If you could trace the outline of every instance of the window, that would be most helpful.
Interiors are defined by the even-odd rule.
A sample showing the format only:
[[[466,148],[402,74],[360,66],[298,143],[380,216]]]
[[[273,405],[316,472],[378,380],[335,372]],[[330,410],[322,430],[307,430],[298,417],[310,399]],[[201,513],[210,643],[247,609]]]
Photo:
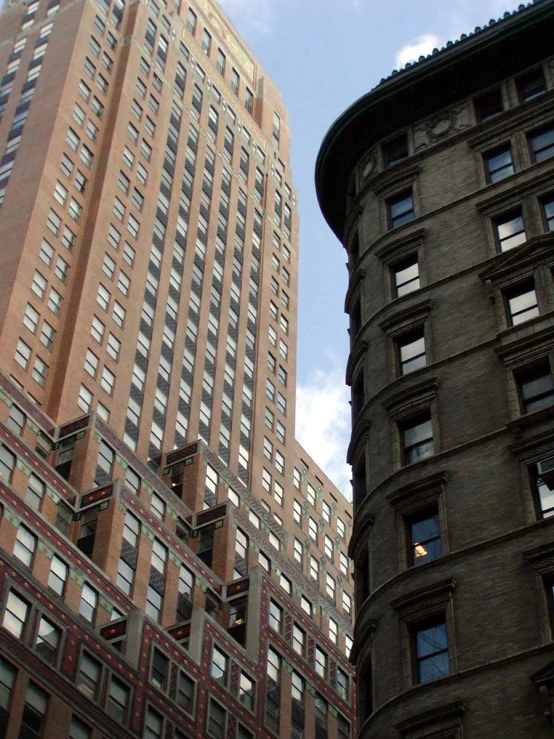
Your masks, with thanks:
[[[20,523],[17,533],[13,553],[16,558],[29,567],[31,567],[37,544],[37,537],[33,534],[24,526]]]
[[[294,538],[294,550],[293,552],[294,560],[301,565],[303,561],[303,546],[301,542],[296,538]]]
[[[197,17],[193,10],[189,7],[186,23],[187,30],[193,35],[194,35],[196,31],[197,21]]]
[[[292,632],[292,647],[295,652],[303,657],[305,653],[306,637],[305,632],[294,622]]]
[[[247,708],[253,712],[254,709],[255,683],[247,674],[241,671],[239,687],[239,701]]]
[[[116,379],[114,374],[105,366],[102,371],[100,382],[102,389],[106,391],[109,395],[113,395],[115,384]]]
[[[94,624],[99,598],[98,592],[95,590],[85,582],[83,585],[79,610],[79,614],[89,622]]]
[[[542,131],[536,132],[529,137],[533,161],[537,162],[542,162],[554,156],[554,128],[550,128]]]
[[[63,597],[66,584],[69,572],[68,566],[58,556],[54,555],[51,561],[50,572],[49,574],[48,585],[55,593],[61,597]]]
[[[121,724],[125,724],[130,693],[130,689],[116,677],[112,675],[110,682],[106,705],[106,710],[109,715]]]
[[[439,514],[437,504],[431,508],[421,512],[407,521],[410,552],[409,553],[409,565],[417,565],[425,563],[441,555],[442,549]]]
[[[208,724],[207,728],[209,737],[213,737],[215,739],[224,739],[226,731],[226,711],[217,703],[212,699],[210,703],[208,718]]]
[[[192,713],[194,704],[194,697],[195,683],[186,675],[182,672],[180,672],[178,681],[176,701],[187,712]]]
[[[32,333],[36,332],[40,316],[39,312],[31,305],[27,304],[23,319],[24,324]]]
[[[329,536],[325,534],[324,537],[324,548],[325,556],[331,560],[332,563],[333,559],[333,541]]]
[[[426,366],[426,355],[424,329],[422,326],[404,335],[398,339],[397,343],[399,374],[404,375]]]
[[[78,718],[74,715],[71,720],[71,723],[69,731],[69,739],[92,739],[92,729],[90,728]]]
[[[165,690],[167,682],[169,669],[169,659],[161,652],[157,649],[154,649],[152,659],[150,679],[151,683],[162,690]]]
[[[27,370],[31,356],[31,349],[23,340],[19,339],[18,342],[15,354],[15,360],[23,369]]]
[[[420,279],[418,259],[418,255],[414,254],[395,265],[392,269],[393,282],[395,297],[400,297],[420,288]]]
[[[389,221],[389,227],[394,228],[415,219],[413,196],[411,189],[394,198],[387,201],[387,205]]]
[[[342,599],[343,609],[348,615],[350,615],[352,611],[352,600],[351,596],[344,591],[343,591],[342,595]]]
[[[56,332],[53,328],[47,321],[43,321],[40,337],[41,342],[50,352],[52,349],[56,333]]]
[[[302,506],[298,500],[294,500],[293,505],[293,519],[301,528],[302,524],[302,515],[303,511]]]
[[[527,237],[526,236],[523,216],[521,208],[520,209],[495,220],[494,223],[499,250],[502,252],[513,248],[525,242]]]
[[[310,576],[312,580],[317,581],[319,580],[319,562],[315,557],[311,555],[310,558]]]
[[[487,178],[490,183],[494,183],[514,174],[514,168],[511,147],[508,145],[484,156]]]
[[[432,424],[430,413],[409,421],[402,429],[402,437],[405,465],[411,464],[434,454],[434,446]]]
[[[478,121],[484,122],[500,114],[503,110],[502,94],[500,88],[496,88],[487,92],[475,99],[475,105]]]
[[[7,630],[17,639],[21,639],[24,632],[29,612],[29,604],[11,590],[7,599],[2,626]]]
[[[210,33],[204,28],[202,38],[202,48],[205,54],[208,55],[210,54],[211,48],[212,39]]]
[[[546,230],[550,231],[554,231],[554,199],[543,202],[543,206],[544,214],[546,225]]]
[[[26,423],[26,416],[16,405],[12,404],[10,408],[10,413],[7,421],[7,425],[13,430],[14,430],[17,435],[22,436]],[[1,467],[2,462],[0,457],[0,476],[2,476]]]
[[[521,102],[527,102],[543,94],[546,90],[545,80],[542,68],[539,68],[525,75],[518,80],[518,88]]]
[[[505,297],[509,321],[511,325],[517,325],[533,318],[539,315],[539,310],[536,293],[533,279],[505,292]]]
[[[432,620],[416,625],[413,630],[413,649],[415,665],[415,681],[419,683],[442,677],[450,672],[446,623],[444,616],[440,616]]]
[[[39,623],[35,648],[36,653],[45,661],[49,664],[53,664],[56,659],[62,635],[61,629],[56,626],[48,619],[44,616],[41,616]]]
[[[516,376],[520,397],[522,414],[529,414],[554,405],[554,381],[547,358],[531,368],[526,369]]]
[[[554,458],[548,458],[537,463],[534,467],[531,472],[535,485],[538,512],[539,518],[545,518],[554,515],[554,477],[551,472],[554,468]]]
[[[42,736],[49,699],[48,694],[32,682],[29,682],[27,689],[26,697],[21,722],[20,736]]]
[[[309,517],[308,526],[308,530],[309,536],[317,545],[318,537],[318,525],[315,519]]]
[[[319,647],[316,647],[315,654],[315,670],[317,674],[325,679],[327,676],[327,654],[322,651]]]
[[[162,739],[163,733],[163,727],[164,721],[162,716],[155,710],[149,707],[147,711],[146,716],[144,739]]]
[[[94,701],[97,697],[102,668],[100,663],[85,652],[83,652],[80,663],[79,670],[77,677],[77,688],[89,698]]]
[[[407,158],[409,154],[407,138],[406,134],[402,134],[384,145],[384,162],[385,166],[391,166]]]
[[[336,584],[334,578],[330,575],[326,573],[326,594],[334,603],[336,595]]]
[[[301,607],[304,612],[312,618],[312,614],[313,610],[312,604],[305,596],[301,596]]]
[[[12,473],[14,468],[16,464],[16,458],[14,454],[10,451],[3,445],[0,445],[0,477],[10,483]]]
[[[91,391],[85,386],[81,384],[78,397],[77,404],[84,412],[88,412],[91,408],[93,400],[93,395]]]
[[[226,655],[214,645],[212,653],[211,671],[210,672],[212,678],[225,687],[228,681],[229,667],[229,657]]]
[[[281,607],[274,601],[270,599],[270,604],[268,622],[270,627],[278,633],[281,633],[283,624],[283,611]]]

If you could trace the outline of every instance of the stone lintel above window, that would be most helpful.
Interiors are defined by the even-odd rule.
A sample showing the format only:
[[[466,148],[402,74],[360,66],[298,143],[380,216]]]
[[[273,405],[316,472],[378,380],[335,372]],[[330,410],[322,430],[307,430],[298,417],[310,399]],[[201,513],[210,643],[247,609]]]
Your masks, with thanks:
[[[396,421],[401,421],[428,409],[435,399],[439,383],[438,378],[431,378],[422,382],[403,388],[387,398],[383,402],[383,406],[389,413],[391,420]]]
[[[502,345],[495,350],[498,357],[502,360],[506,367],[513,370],[523,367],[548,356],[552,351],[554,340],[554,326],[547,326],[546,328],[521,338],[511,338],[509,342]]]
[[[407,168],[403,167],[387,169],[380,173],[372,180],[367,182],[371,190],[378,196],[386,199],[394,195],[398,192],[412,186],[419,175],[421,170],[419,165],[413,165]]]
[[[361,286],[367,274],[365,270],[358,268],[353,273],[349,281],[349,284],[345,298],[344,309],[346,313],[350,313],[353,304],[360,295]]]
[[[390,264],[396,262],[414,252],[423,244],[426,236],[426,228],[421,228],[417,230],[392,240],[389,239],[375,251],[375,256],[382,260],[384,264]]]
[[[390,333],[391,329],[403,330],[408,325],[423,321],[427,317],[433,306],[433,301],[428,299],[417,303],[414,305],[397,310],[392,311],[379,325],[382,330]]]
[[[369,435],[371,424],[370,420],[366,419],[360,418],[359,422],[355,423],[353,430],[351,440],[347,452],[347,462],[352,465],[355,465],[365,449],[365,446],[369,438]]]
[[[418,510],[436,501],[440,497],[444,490],[445,485],[448,480],[448,472],[444,472],[435,473],[414,481],[400,488],[393,491],[386,496],[386,500],[397,510],[402,514],[408,514]]]
[[[514,282],[532,276],[537,267],[542,264],[549,264],[554,263],[553,251],[554,241],[554,232],[531,237],[520,249],[499,252],[486,269],[479,274],[480,279],[486,284],[496,287],[504,288]]]
[[[498,193],[479,200],[475,204],[478,210],[484,215],[493,218],[517,206],[521,205],[523,199],[529,196],[534,196],[541,191],[541,187],[552,188],[552,177],[550,171],[532,179],[511,185],[509,191],[502,191]]]
[[[403,739],[448,739],[461,739],[462,721],[467,705],[462,701],[457,701],[443,705],[410,717],[396,724],[395,727]]]
[[[450,603],[452,594],[456,585],[454,578],[447,578],[402,595],[394,600],[390,603],[391,607],[398,612],[403,621],[408,623],[424,619],[444,610]]]
[[[375,619],[364,619],[357,625],[355,639],[349,657],[350,664],[356,664],[359,671],[365,661],[364,657],[369,656],[373,645],[375,634],[379,622]]]
[[[554,543],[548,543],[524,552],[523,553],[524,558],[530,563],[535,571],[541,576],[554,574]]]

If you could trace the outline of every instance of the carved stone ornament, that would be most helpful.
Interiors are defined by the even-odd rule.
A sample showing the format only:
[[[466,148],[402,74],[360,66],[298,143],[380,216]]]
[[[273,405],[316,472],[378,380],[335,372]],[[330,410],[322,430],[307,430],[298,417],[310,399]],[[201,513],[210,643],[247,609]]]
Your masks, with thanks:
[[[362,187],[367,179],[375,172],[377,164],[377,152],[376,147],[367,152],[361,160],[358,166],[358,190]]]
[[[449,136],[469,126],[470,122],[469,109],[467,105],[462,105],[440,113],[426,121],[414,130],[414,139],[415,149],[417,150],[436,143]]]

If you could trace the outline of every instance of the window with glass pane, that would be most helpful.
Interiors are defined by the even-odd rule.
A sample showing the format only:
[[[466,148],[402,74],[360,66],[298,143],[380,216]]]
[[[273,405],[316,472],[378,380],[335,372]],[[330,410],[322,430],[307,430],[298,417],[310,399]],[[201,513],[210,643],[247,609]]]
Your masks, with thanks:
[[[448,641],[446,623],[444,615],[417,625],[413,631],[415,667],[415,680],[419,683],[439,678],[449,674],[450,668],[448,650]]]
[[[402,436],[404,455],[404,464],[407,465],[418,461],[434,454],[434,446],[432,425],[432,421],[429,413],[410,421],[402,428]]]
[[[93,623],[95,620],[99,597],[97,591],[95,590],[85,582],[83,585],[82,593],[79,611],[80,615],[84,617],[88,622]]]
[[[500,114],[503,110],[502,92],[500,88],[496,88],[487,92],[475,99],[475,106],[478,120],[483,122],[492,118]]]
[[[229,658],[214,645],[212,654],[211,673],[212,678],[223,685],[227,684],[229,665]]]
[[[520,394],[521,405],[523,414],[532,413],[554,405],[554,381],[548,360],[547,358],[533,367],[523,371],[516,376],[518,386]]]
[[[25,499],[28,504],[36,510],[40,510],[45,493],[46,487],[43,481],[35,475],[31,474],[27,488]]]
[[[69,732],[69,739],[92,739],[92,729],[89,727],[77,717],[73,715],[71,722]]]
[[[543,202],[543,207],[546,225],[546,229],[549,231],[554,231],[554,198]]]
[[[249,710],[254,711],[255,682],[245,673],[241,672],[239,687],[239,699],[242,704],[246,706]]]
[[[48,582],[48,586],[56,593],[60,596],[63,597],[65,586],[69,572],[68,566],[58,557],[55,555],[52,557]]]
[[[317,733],[317,727],[325,728],[327,725],[327,721],[328,705],[326,700],[320,695],[316,693],[315,700],[315,707],[316,729],[316,735]]]
[[[387,205],[389,220],[389,224],[390,228],[394,228],[415,219],[415,214],[413,198],[413,192],[410,190],[388,201]]]
[[[408,526],[410,549],[410,564],[415,565],[423,564],[441,555],[442,550],[439,515],[437,505],[422,512],[416,516],[408,520]]]
[[[537,505],[539,517],[544,518],[549,517],[554,515],[554,457],[542,460],[532,467],[531,473],[534,483],[537,501]]]
[[[425,344],[424,327],[421,326],[398,339],[397,345],[398,349],[398,358],[400,374],[404,375],[426,366],[426,353]]]
[[[18,435],[21,436],[25,427],[26,421],[26,415],[15,405],[10,406],[10,413],[7,421],[7,425]]]
[[[292,640],[292,646],[294,651],[298,654],[303,656],[305,649],[305,633],[297,624],[293,624]]]
[[[112,476],[115,459],[115,452],[103,441],[100,442],[97,464],[97,469],[95,483],[99,485],[104,483],[106,479],[110,480]]]
[[[24,631],[29,613],[29,604],[12,591],[9,594],[6,604],[2,626],[9,631],[14,636],[18,639],[21,639]]]
[[[147,711],[146,718],[144,735],[144,739],[162,739],[163,733],[163,717],[155,710],[149,707]]]
[[[407,158],[409,154],[407,136],[406,134],[402,134],[384,145],[384,160],[385,166],[391,166]]]
[[[49,697],[47,693],[33,683],[29,682],[25,701],[21,723],[20,736],[25,736],[29,735],[29,730],[32,732],[29,736],[41,736],[43,731],[48,704]]]
[[[317,674],[326,679],[327,673],[327,655],[318,647],[316,647],[315,654],[315,669]]]
[[[418,255],[414,254],[393,266],[392,270],[393,282],[395,297],[400,297],[413,291],[419,289],[421,285],[418,260]]]
[[[14,454],[3,445],[0,445],[0,477],[9,482],[14,468],[16,464],[16,458]]]
[[[536,292],[534,285],[534,280],[530,280],[506,291],[505,296],[509,321],[511,325],[517,325],[540,315]]]
[[[96,660],[84,652],[82,655],[77,678],[77,688],[92,700],[96,700],[101,674],[101,664]]]
[[[61,629],[56,626],[43,615],[40,619],[39,624],[35,649],[36,653],[44,660],[50,664],[55,662],[61,640]]]
[[[194,701],[194,690],[195,684],[189,677],[182,672],[179,672],[179,679],[177,689],[177,703],[187,712],[192,713]]]
[[[37,538],[24,526],[20,524],[17,533],[13,553],[21,562],[30,567],[32,562],[37,543]]]
[[[283,620],[283,613],[282,608],[272,600],[270,601],[269,616],[269,626],[274,629],[277,633],[281,633],[282,624]]]
[[[512,153],[509,145],[484,156],[488,181],[494,183],[514,174],[514,169]]]
[[[544,74],[542,68],[540,68],[525,75],[518,80],[518,86],[521,102],[527,102],[543,94],[546,90]]]
[[[225,735],[226,721],[226,712],[219,704],[212,700],[210,704],[208,719],[208,735],[216,739],[224,739]]]
[[[549,159],[554,156],[554,128],[549,128],[551,129],[542,130],[531,135],[529,138],[532,154],[534,161],[539,162]]]
[[[523,216],[521,209],[520,209],[495,220],[494,222],[499,250],[503,252],[513,248],[523,243],[527,240]]]
[[[129,701],[130,689],[116,677],[112,675],[110,683],[106,705],[106,710],[109,715],[121,724],[125,723],[127,712],[127,708]]]
[[[0,657],[0,709],[9,710],[11,698],[11,694],[17,673],[16,669],[11,666],[7,661]]]

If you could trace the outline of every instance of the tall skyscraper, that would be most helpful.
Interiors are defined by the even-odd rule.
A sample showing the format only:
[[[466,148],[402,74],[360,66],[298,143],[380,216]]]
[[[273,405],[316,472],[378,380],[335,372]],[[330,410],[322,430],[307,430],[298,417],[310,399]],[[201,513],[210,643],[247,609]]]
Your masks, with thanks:
[[[289,160],[289,129],[279,92],[215,3],[205,0],[187,3],[36,0],[6,4],[0,19],[0,109],[0,413],[0,556],[3,587],[0,599],[0,722],[7,736],[89,739],[129,737],[351,737],[354,727],[352,670],[346,656],[350,648],[352,588],[347,546],[351,525],[350,505],[294,439],[298,224]]]
[[[355,565],[357,619],[352,657],[358,672],[360,737],[386,739],[493,739],[544,739],[551,736],[554,693],[554,361],[554,1],[539,0],[482,27],[387,78],[348,109],[331,128],[320,150],[317,169],[318,194],[325,217],[348,251],[350,282],[347,299],[352,335],[348,374],[352,390],[353,428],[349,454],[354,470],[354,522],[351,550]]]

